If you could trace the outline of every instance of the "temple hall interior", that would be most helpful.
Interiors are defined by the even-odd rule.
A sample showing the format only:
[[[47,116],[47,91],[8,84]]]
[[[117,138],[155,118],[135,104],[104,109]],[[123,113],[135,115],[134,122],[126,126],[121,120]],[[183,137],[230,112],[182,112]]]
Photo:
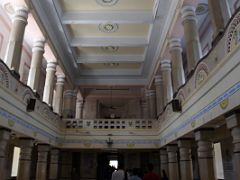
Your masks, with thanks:
[[[116,180],[111,178],[115,168],[123,168],[130,179],[134,169],[142,179],[150,163],[154,167],[153,172],[160,177],[167,176],[169,180],[240,180],[240,0],[0,0],[0,180]]]

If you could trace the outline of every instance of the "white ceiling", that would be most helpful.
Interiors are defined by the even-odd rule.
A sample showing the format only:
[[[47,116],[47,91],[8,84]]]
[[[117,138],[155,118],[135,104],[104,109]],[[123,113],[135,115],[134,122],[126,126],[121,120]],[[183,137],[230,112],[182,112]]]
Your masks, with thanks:
[[[155,67],[169,27],[170,21],[173,17],[179,1],[175,0],[103,0],[30,0],[32,6],[49,37],[48,38],[53,44],[67,75],[71,78],[75,85],[146,85],[150,75],[153,71]]]

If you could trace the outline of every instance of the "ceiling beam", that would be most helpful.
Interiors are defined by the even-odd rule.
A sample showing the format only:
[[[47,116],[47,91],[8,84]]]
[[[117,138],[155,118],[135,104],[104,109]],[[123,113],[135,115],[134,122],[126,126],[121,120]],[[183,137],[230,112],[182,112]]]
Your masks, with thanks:
[[[62,23],[65,24],[99,24],[105,22],[112,22],[120,24],[144,24],[142,23],[152,24],[154,20],[153,12],[151,11],[104,11],[106,12],[100,11],[82,11],[78,12],[65,12],[61,18]]]
[[[105,55],[97,54],[93,54],[95,55],[89,54],[85,54],[87,55],[80,55],[77,60],[77,63],[107,63],[111,62],[128,63],[139,63],[143,62],[145,57],[144,54],[122,54],[118,55],[104,54]]]
[[[128,85],[134,86],[137,85],[137,86],[141,85],[145,85],[147,81],[147,79],[143,78],[138,78],[140,79],[134,78],[130,78],[128,79],[124,78],[120,78],[114,79],[116,78],[110,78],[94,79],[89,78],[83,79],[78,78],[76,81],[76,84],[83,86],[86,85],[92,85],[96,86],[103,85],[101,86],[111,85],[111,86],[115,85],[119,85],[123,86]]]
[[[70,43],[71,46],[74,47],[98,47],[109,46],[128,47],[138,47],[147,46],[149,42],[149,38],[145,37],[139,37],[127,36],[125,37],[85,37],[73,38]]]

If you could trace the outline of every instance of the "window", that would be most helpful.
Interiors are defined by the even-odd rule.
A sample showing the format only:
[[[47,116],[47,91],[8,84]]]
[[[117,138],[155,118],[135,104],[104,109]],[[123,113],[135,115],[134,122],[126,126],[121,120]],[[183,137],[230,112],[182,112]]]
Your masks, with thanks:
[[[223,161],[222,159],[221,144],[222,143],[215,143],[214,146],[214,159],[215,173],[215,177],[218,179],[224,179]]]
[[[118,160],[110,160],[109,163],[109,165],[115,167],[117,170],[118,166]]]
[[[18,147],[14,147],[14,152],[13,156],[12,165],[11,177],[16,177],[18,172],[19,162],[20,153],[21,149]]]

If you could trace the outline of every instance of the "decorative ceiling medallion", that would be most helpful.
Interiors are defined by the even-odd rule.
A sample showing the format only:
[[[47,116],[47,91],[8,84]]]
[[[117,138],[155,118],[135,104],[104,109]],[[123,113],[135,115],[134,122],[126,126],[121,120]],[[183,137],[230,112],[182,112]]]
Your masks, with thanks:
[[[104,63],[104,66],[111,67],[118,67],[119,65],[119,63]]]
[[[99,24],[99,29],[101,32],[108,33],[113,33],[117,31],[119,27],[118,24],[114,23],[106,23],[102,24]]]
[[[196,15],[202,15],[207,13],[208,11],[208,4],[204,3],[199,3],[196,8]]]
[[[97,3],[102,6],[112,6],[116,4],[119,0],[96,0]]]
[[[118,46],[107,46],[105,47],[101,47],[101,50],[105,52],[110,53],[116,52],[120,49],[119,48]]]
[[[14,8],[10,2],[7,3],[3,5],[3,6],[7,13],[13,15],[15,11]]]

